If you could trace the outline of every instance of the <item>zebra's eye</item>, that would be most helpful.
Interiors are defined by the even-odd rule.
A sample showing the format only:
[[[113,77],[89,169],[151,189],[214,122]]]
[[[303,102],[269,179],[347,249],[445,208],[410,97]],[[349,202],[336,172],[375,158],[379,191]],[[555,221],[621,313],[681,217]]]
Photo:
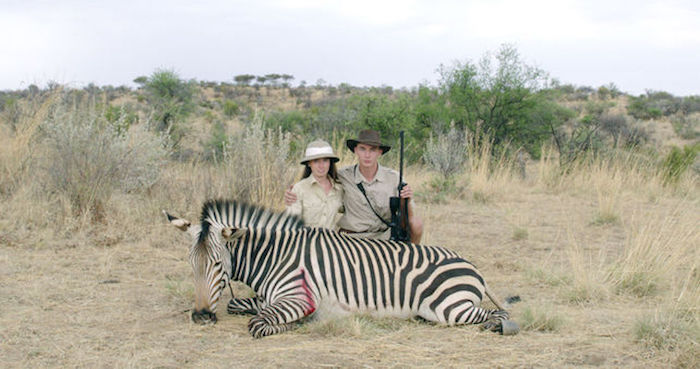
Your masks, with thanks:
[[[219,266],[220,268],[221,262],[218,261],[214,263],[214,267],[218,268]]]

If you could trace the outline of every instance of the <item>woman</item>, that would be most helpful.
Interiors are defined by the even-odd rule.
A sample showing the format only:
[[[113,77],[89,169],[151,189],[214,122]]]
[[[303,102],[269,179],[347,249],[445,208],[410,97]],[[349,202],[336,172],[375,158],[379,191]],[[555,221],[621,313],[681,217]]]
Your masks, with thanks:
[[[338,179],[335,163],[339,160],[328,143],[322,140],[317,140],[310,143],[307,147],[303,158],[300,163],[305,166],[301,180],[293,186],[291,192],[297,195],[297,201],[291,205],[287,207],[287,211],[292,214],[300,215],[307,226],[327,228],[337,230],[337,224],[344,212],[343,203],[343,188]]]

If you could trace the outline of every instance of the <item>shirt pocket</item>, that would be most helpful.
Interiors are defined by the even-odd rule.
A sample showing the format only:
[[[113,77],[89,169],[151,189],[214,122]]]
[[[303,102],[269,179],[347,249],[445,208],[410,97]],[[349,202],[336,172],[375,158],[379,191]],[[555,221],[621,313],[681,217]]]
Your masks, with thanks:
[[[325,215],[324,210],[325,207],[323,201],[312,196],[310,196],[303,202],[303,216],[306,221],[311,225],[318,225]]]

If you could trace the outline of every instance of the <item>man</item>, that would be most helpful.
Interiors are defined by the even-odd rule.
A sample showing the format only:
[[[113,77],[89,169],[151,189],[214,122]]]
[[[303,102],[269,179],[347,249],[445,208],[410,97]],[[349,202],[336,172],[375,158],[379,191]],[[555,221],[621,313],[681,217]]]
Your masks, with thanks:
[[[389,203],[389,198],[398,194],[399,174],[394,170],[379,165],[378,158],[390,150],[390,146],[382,144],[379,133],[373,130],[363,130],[359,134],[357,139],[348,139],[345,144],[357,156],[357,164],[345,167],[338,171],[338,176],[344,189],[343,201],[345,208],[345,213],[339,222],[340,231],[358,237],[389,239],[392,231],[387,224],[391,219],[391,211]],[[413,214],[412,196],[413,192],[409,185],[405,185],[399,196],[403,199],[409,199],[408,212],[411,242],[419,243],[422,236],[423,228],[422,220],[417,216]],[[290,191],[285,192],[285,202],[288,207],[296,201],[296,196]],[[358,184],[365,190],[363,194]]]

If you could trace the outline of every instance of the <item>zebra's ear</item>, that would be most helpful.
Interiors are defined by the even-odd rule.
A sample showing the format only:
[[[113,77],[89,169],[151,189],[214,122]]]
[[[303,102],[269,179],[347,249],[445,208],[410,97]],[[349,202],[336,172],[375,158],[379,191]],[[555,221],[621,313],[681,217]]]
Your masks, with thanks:
[[[228,241],[229,240],[241,237],[245,231],[242,229],[238,229],[231,227],[226,227],[222,229],[221,233],[223,238]]]
[[[187,231],[191,224],[188,220],[183,219],[175,217],[169,214],[164,210],[162,210],[163,213],[171,224],[182,231]]]

